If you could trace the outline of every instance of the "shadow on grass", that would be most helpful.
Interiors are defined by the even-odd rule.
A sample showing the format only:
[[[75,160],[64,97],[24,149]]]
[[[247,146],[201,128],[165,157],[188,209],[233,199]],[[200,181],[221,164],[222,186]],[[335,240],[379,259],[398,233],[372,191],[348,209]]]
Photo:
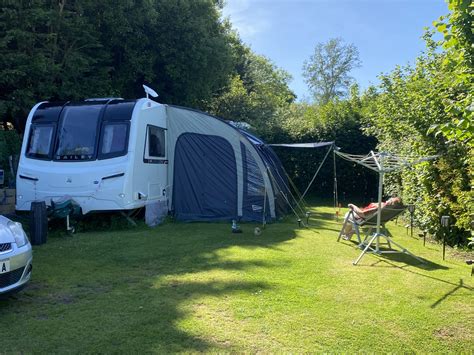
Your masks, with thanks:
[[[35,249],[33,278],[29,288],[16,296],[0,302],[0,326],[4,338],[9,339],[2,346],[2,350],[16,352],[33,352],[40,349],[45,352],[63,352],[79,349],[84,352],[197,352],[202,352],[211,349],[229,350],[232,344],[220,343],[222,338],[200,332],[207,322],[222,321],[221,314],[226,312],[225,298],[237,294],[249,298],[273,287],[267,283],[254,281],[245,277],[257,268],[271,269],[284,266],[282,262],[257,259],[235,261],[225,257],[225,249],[239,247],[246,249],[269,248],[278,251],[278,245],[296,237],[292,226],[280,225],[277,233],[274,225],[268,226],[260,237],[254,237],[252,225],[243,225],[244,234],[235,235],[230,233],[230,226],[226,224],[170,224],[153,229],[142,227],[122,232],[78,234],[71,238],[51,238],[47,244]],[[25,331],[29,336],[19,339],[15,336]],[[221,279],[222,271],[226,271],[225,279]],[[232,319],[235,314],[227,314]]]
[[[380,247],[381,254],[375,253],[368,251],[364,257],[368,255],[374,255],[381,259],[367,266],[374,267],[389,267],[393,266],[401,269],[410,266],[416,267],[425,270],[429,271],[440,270],[448,270],[449,267],[436,263],[422,257],[414,255],[417,257],[407,254],[403,252],[399,249],[391,249],[385,246]],[[362,254],[362,250],[359,246],[358,242],[351,240],[351,241],[360,251]],[[401,266],[388,262],[389,261],[403,263],[406,265]],[[382,266],[378,265],[383,261],[385,261],[390,265]],[[387,252],[389,253],[382,253]]]
[[[425,274],[422,273],[417,271],[411,270],[407,268],[410,265],[405,265],[401,266],[393,263],[391,262],[387,259],[379,259],[378,261],[373,264],[368,266],[369,267],[375,267],[380,263],[385,263],[388,265],[384,267],[390,267],[397,268],[406,272],[407,272],[427,278],[443,283],[455,286],[458,288],[463,288],[474,292],[474,288],[467,285],[462,284],[460,287],[459,284],[458,284],[439,278]]]
[[[444,295],[434,303],[431,306],[431,308],[435,308],[436,307],[450,296],[454,294],[458,290],[463,288],[472,291],[470,292],[474,292],[474,289],[469,287],[464,286],[463,280],[461,278],[458,285]]]
[[[441,297],[436,302],[431,305],[431,309],[436,307],[450,296],[460,289],[464,289],[469,291],[474,292],[474,288],[464,284],[463,280],[461,278],[458,284],[454,283],[446,280],[421,273],[413,270],[407,269],[408,266],[416,266],[420,267],[425,270],[449,269],[449,268],[432,262],[428,260],[421,258],[425,263],[416,265],[414,262],[410,262],[405,258],[410,258],[417,262],[417,260],[410,256],[405,254],[385,254],[383,258],[370,265],[370,267],[377,267],[381,262],[388,265],[385,267],[397,268],[404,271],[420,276],[431,279],[436,281],[454,286],[454,288],[445,294]],[[393,263],[390,261],[396,261],[394,260],[404,262],[406,265],[401,266]],[[398,258],[394,258],[395,255],[401,256]],[[386,257],[386,255],[390,255],[390,257]]]
[[[383,254],[379,255],[381,258],[395,262],[398,262],[406,264],[406,266],[413,266],[427,271],[440,270],[448,270],[449,267],[436,263],[424,258],[417,256],[418,260],[412,256],[404,253],[397,253]]]
[[[335,214],[334,213],[320,212],[311,212],[311,220],[316,219],[322,219],[326,221],[334,220],[335,216]],[[340,219],[342,220],[341,216]]]
[[[391,263],[389,264],[400,268],[408,266],[412,266],[417,267],[421,269],[429,271],[436,270],[448,270],[449,267],[436,263],[415,254],[411,255],[403,252],[401,247],[400,248],[393,244],[393,248],[388,248],[388,244],[383,238],[380,244],[380,250],[383,252],[388,252],[390,253],[386,253],[376,254],[369,251],[368,250],[367,254],[372,254],[376,255],[380,258],[395,262],[404,263],[405,265],[401,267],[397,265]],[[341,239],[342,242],[349,243],[362,252],[363,248],[357,239],[353,236],[350,240]],[[379,266],[380,260],[370,265],[371,266]],[[364,241],[364,237],[362,235],[360,240]],[[373,242],[371,246],[375,247],[375,242]],[[391,252],[392,251],[398,251],[396,252]]]
[[[342,225],[342,220],[336,221],[334,219],[334,215],[329,213],[312,213],[310,218],[308,228],[317,228],[322,230],[338,232],[338,234]]]

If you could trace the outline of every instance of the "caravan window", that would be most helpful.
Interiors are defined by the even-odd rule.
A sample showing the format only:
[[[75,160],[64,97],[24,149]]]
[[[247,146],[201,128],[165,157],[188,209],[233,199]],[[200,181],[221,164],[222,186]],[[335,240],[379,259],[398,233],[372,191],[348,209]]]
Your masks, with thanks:
[[[34,125],[31,127],[29,139],[27,149],[26,155],[29,157],[43,159],[48,159],[50,155],[50,150],[55,126],[51,124],[52,125]]]
[[[165,129],[158,127],[149,125],[147,129],[146,145],[145,150],[145,159],[164,158],[166,157],[165,134]]]
[[[129,125],[128,122],[108,122],[103,125],[102,129],[101,146],[99,155],[99,159],[103,159],[115,157],[120,156],[125,154],[127,150],[128,136],[128,129]]]
[[[90,160],[94,159],[96,147],[98,126],[100,114],[103,105],[89,105],[85,106],[66,106],[63,110],[60,126],[58,130],[59,139],[58,140],[58,146],[55,155],[55,160]]]

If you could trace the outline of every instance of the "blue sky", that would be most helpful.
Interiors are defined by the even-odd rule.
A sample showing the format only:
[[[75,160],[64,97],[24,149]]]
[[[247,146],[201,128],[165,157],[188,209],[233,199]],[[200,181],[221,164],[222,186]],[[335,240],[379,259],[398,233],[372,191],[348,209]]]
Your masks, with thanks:
[[[424,27],[431,26],[433,21],[448,13],[447,4],[442,0],[287,0],[226,0],[226,5],[223,12],[224,16],[228,16],[244,42],[252,48],[254,52],[264,55],[273,61],[278,66],[289,72],[293,77],[290,87],[297,95],[299,100],[311,97],[302,76],[302,63],[312,55],[316,42],[326,42],[329,38],[340,37],[345,41],[354,44],[359,50],[362,67],[351,72],[362,88],[378,82],[377,75],[391,71],[397,65],[411,64],[424,48],[422,37]]]

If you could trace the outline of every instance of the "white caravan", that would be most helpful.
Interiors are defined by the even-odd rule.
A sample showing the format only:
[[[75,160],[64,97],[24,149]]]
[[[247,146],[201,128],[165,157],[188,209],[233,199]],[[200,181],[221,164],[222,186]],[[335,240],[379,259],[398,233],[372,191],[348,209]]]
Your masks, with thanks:
[[[130,210],[145,206],[149,201],[167,201],[168,197],[166,138],[167,134],[166,107],[147,98],[136,100],[110,99],[94,99],[83,102],[62,104],[45,102],[35,105],[28,116],[17,175],[17,196],[16,209],[20,211],[28,211],[32,201],[45,201],[48,206],[54,201],[70,198],[80,205],[83,214],[93,211]]]
[[[259,139],[217,117],[193,109],[161,104],[146,98],[135,100],[111,99],[93,99],[82,102],[61,104],[45,102],[37,104],[30,113],[27,121],[17,176],[17,211],[29,211],[33,201],[43,201],[49,206],[72,199],[80,207],[82,215],[94,211],[125,211],[147,206],[149,216],[171,211],[176,219],[186,221],[210,221],[235,219],[253,221],[271,220],[285,213],[289,194],[283,168],[274,152]],[[54,210],[60,212],[65,204],[59,203]],[[154,95],[148,87],[147,95]]]

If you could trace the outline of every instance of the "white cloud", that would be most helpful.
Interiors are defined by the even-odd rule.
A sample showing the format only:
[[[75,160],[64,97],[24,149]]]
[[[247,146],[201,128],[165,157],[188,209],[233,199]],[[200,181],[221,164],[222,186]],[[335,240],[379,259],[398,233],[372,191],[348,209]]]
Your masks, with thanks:
[[[259,34],[269,29],[271,24],[264,11],[258,7],[258,3],[256,1],[246,0],[227,0],[223,12],[223,17],[229,17],[233,26],[239,33],[242,39],[246,42],[254,38]]]

